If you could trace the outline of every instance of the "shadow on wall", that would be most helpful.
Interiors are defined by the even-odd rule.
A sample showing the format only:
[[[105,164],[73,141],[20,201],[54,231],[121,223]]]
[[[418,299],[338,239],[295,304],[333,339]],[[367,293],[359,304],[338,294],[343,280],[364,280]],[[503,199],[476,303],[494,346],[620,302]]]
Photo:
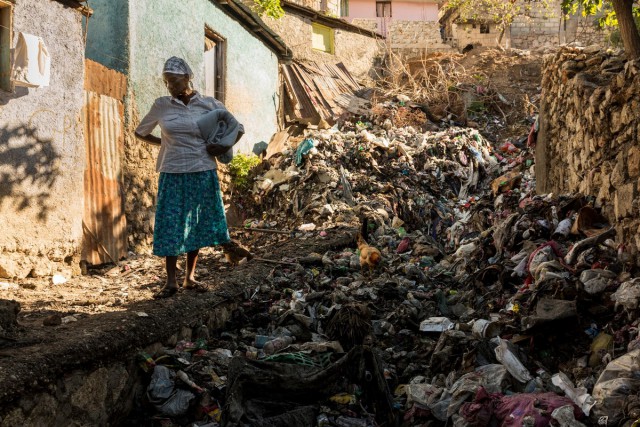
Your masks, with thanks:
[[[0,127],[0,172],[0,208],[9,202],[18,212],[37,205],[39,209],[38,219],[45,221],[51,206],[49,199],[51,195],[50,191],[60,174],[58,162],[61,157],[53,148],[51,139],[42,139],[37,137],[37,129],[30,125],[18,125],[14,126],[4,125]]]
[[[13,92],[9,92],[1,91],[0,94],[0,105],[7,105],[11,101],[28,95],[30,93],[26,87],[16,87]]]

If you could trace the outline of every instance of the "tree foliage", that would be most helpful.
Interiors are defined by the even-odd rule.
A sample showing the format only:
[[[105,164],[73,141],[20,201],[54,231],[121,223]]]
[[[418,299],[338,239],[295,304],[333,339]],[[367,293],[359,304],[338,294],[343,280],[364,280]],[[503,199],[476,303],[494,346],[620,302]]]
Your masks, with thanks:
[[[259,10],[260,14],[264,14],[274,19],[278,19],[284,17],[285,13],[280,4],[280,0],[253,0]]]
[[[601,25],[606,26],[619,27],[620,34],[626,53],[632,58],[636,58],[640,57],[640,33],[637,24],[638,17],[640,16],[640,0],[562,0],[562,11],[567,15],[574,14],[581,8],[583,16],[596,15],[601,15],[599,21]]]

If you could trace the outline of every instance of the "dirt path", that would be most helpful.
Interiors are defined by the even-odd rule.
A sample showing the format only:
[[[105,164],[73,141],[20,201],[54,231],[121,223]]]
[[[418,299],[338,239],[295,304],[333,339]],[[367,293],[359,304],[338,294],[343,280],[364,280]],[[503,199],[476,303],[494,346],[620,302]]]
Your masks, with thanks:
[[[221,263],[217,252],[206,250],[200,264],[199,277],[213,289],[208,293],[181,292],[175,297],[163,300],[153,300],[152,295],[162,274],[161,260],[147,257],[141,257],[126,264],[131,266],[131,273],[125,275],[95,271],[90,276],[79,276],[61,285],[53,285],[42,281],[30,280],[20,283],[20,289],[6,291],[6,298],[19,301],[23,308],[18,317],[19,327],[11,337],[0,338],[0,403],[10,400],[27,389],[45,387],[63,373],[69,370],[118,359],[151,343],[164,341],[184,324],[189,324],[204,313],[213,311],[216,306],[241,303],[246,293],[260,285],[273,269],[283,267],[277,264],[253,260],[233,268]],[[355,238],[354,230],[336,228],[325,238],[308,235],[282,239],[256,251],[262,257],[275,260],[291,260],[315,251],[323,251],[351,246]],[[53,314],[59,314],[62,318],[73,315],[77,320],[55,326],[45,326],[42,321]],[[96,283],[102,288],[101,293],[95,289]],[[128,296],[123,300],[124,287]],[[122,300],[120,304],[113,303]]]

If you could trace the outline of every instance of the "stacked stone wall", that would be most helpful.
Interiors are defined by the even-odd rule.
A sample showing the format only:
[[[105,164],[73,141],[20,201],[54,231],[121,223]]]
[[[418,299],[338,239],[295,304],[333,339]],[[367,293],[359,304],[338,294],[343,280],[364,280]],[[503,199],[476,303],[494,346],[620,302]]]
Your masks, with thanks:
[[[432,21],[413,21],[395,20],[385,23],[380,22],[375,19],[354,19],[352,23],[359,26],[382,34],[386,34],[386,47],[397,53],[407,56],[419,56],[424,53],[433,52],[450,51],[453,49],[447,44],[443,43],[438,22]],[[386,29],[382,27],[386,25]]]
[[[626,61],[621,53],[611,53],[593,46],[584,49],[565,47],[554,54],[545,57],[543,67],[542,94],[540,112],[541,125],[536,148],[536,175],[538,192],[568,193],[575,192],[593,196],[595,205],[601,207],[607,218],[617,226],[617,240],[635,248],[640,247],[640,211],[637,198],[640,185],[640,61]]]

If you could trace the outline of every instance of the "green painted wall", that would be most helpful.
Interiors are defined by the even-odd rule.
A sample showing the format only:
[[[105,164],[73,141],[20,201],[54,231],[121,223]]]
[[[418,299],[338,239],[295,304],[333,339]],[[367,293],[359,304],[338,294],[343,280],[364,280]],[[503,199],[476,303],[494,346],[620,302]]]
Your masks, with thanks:
[[[258,39],[220,9],[209,0],[136,0],[130,8],[130,82],[138,114],[142,117],[149,109],[156,97],[167,95],[161,76],[163,64],[167,58],[175,55],[183,58],[188,62],[195,74],[194,87],[202,92],[204,83],[204,30],[207,25],[226,40],[226,94],[225,105],[245,127],[246,133],[235,151],[250,152],[255,144],[261,141],[269,142],[271,136],[277,131],[278,79],[278,57]]]
[[[129,0],[90,0],[90,6],[94,12],[88,21],[83,20],[84,27],[87,32],[86,57],[107,67],[125,73],[128,67],[128,9]]]

